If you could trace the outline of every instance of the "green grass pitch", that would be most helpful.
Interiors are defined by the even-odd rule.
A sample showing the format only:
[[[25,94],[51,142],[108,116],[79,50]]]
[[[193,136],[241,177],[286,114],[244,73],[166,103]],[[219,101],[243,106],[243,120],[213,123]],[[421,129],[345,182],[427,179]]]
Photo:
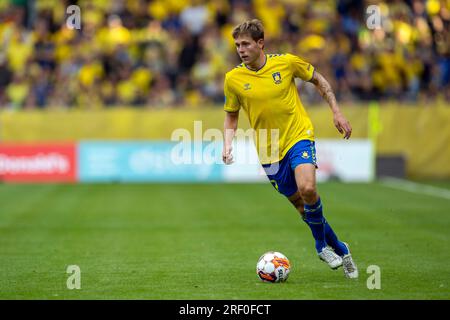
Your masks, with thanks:
[[[359,280],[345,279],[342,269],[331,271],[316,255],[310,230],[300,219],[294,208],[268,184],[168,184],[28,185],[0,185],[0,299],[286,299],[449,299],[450,259],[449,241],[450,227],[450,200],[388,188],[379,183],[367,184],[336,183],[319,184],[319,189],[324,205],[324,214],[341,239],[349,243],[360,272]],[[256,262],[262,253],[273,250],[285,253],[293,266],[288,282],[279,284],[262,283],[258,280],[255,271]],[[78,265],[81,270],[81,290],[68,290],[66,284],[69,275],[66,271],[68,265]],[[368,290],[366,283],[370,275],[366,271],[369,265],[378,265],[381,271],[381,289]],[[450,189],[450,183],[438,186]]]

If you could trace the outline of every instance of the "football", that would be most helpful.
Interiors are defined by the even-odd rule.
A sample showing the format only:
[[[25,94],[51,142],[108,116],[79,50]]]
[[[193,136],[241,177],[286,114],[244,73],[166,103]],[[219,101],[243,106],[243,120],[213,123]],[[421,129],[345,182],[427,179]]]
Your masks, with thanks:
[[[289,261],[286,256],[279,252],[274,251],[270,251],[263,254],[259,259],[257,263],[256,272],[260,280],[267,282],[282,282],[286,281],[289,275],[291,266]]]

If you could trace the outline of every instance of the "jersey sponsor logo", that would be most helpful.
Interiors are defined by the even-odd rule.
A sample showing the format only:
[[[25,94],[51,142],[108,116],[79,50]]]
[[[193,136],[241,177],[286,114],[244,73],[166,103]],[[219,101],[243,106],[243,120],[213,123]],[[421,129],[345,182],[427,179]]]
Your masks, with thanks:
[[[244,90],[250,90],[251,88],[251,87],[250,83],[246,83],[245,85],[244,83]]]
[[[280,84],[282,81],[280,72],[276,72],[272,73],[273,81],[274,79],[275,84]]]

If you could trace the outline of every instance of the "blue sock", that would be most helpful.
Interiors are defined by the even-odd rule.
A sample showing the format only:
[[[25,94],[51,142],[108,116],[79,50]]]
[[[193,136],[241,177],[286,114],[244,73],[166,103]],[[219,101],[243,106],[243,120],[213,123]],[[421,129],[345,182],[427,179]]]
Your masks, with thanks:
[[[343,242],[339,241],[336,235],[331,227],[328,223],[324,217],[324,223],[325,237],[327,244],[329,244],[339,256],[342,256],[349,253],[347,248],[344,244]]]
[[[313,205],[304,204],[305,216],[304,221],[307,223],[311,230],[313,236],[315,240],[315,246],[318,253],[320,253],[324,247],[328,246],[325,239],[325,227],[324,220],[322,212],[322,206],[320,197],[317,202]]]

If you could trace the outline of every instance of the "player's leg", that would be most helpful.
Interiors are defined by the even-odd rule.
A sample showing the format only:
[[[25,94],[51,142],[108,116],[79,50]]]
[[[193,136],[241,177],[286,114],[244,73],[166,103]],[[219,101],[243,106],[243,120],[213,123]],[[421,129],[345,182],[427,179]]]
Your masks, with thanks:
[[[304,202],[301,196],[299,191],[298,191],[291,196],[287,198],[295,208],[296,208],[300,215],[303,221],[304,219]]]
[[[339,241],[336,235],[324,216],[323,220],[324,224],[325,239],[326,243],[332,247],[338,255],[343,256],[349,252],[344,252],[345,248],[346,250],[345,243]],[[301,196],[300,190],[293,195],[288,198],[289,200],[299,213],[303,221],[308,224],[305,220],[304,207],[305,204]]]
[[[316,249],[319,254],[326,245],[325,234],[321,202],[317,193],[315,183],[315,166],[310,163],[303,163],[296,166],[294,170],[294,174],[300,197],[304,203],[304,220],[310,227],[316,242]]]
[[[313,208],[320,207],[318,211],[322,213],[322,220],[324,227],[325,238],[326,244],[330,245],[335,251],[338,255],[342,256],[348,253],[348,250],[343,242],[339,241],[335,233],[323,215],[323,208],[320,197],[317,192],[316,183],[315,170],[316,170],[315,166],[307,164],[302,164],[296,167],[295,174],[297,183],[300,187],[299,188],[299,196],[306,199],[304,201],[306,205]],[[303,219],[305,216],[303,214]]]
[[[276,190],[287,197],[301,215],[303,220],[309,225],[316,243],[316,249],[319,254],[327,255],[330,262],[329,265],[333,268],[337,268],[342,264],[342,260],[333,252],[328,255],[328,251],[333,251],[328,249],[325,237],[324,227],[322,213],[321,209],[316,211],[312,210],[308,211],[309,206],[304,202],[302,195],[302,190],[299,189],[295,171],[291,168],[289,159],[291,155],[291,149],[281,162],[280,161],[274,172],[273,167],[264,165],[263,166],[270,181]],[[304,185],[310,185],[305,183]],[[310,200],[311,203],[314,200]]]
[[[316,183],[316,167],[315,142],[307,140],[303,140],[294,145],[294,146],[289,154],[291,170],[294,170],[296,185],[298,186],[299,196],[303,198],[305,205],[314,209],[315,205],[320,208],[317,211],[317,215],[322,215],[322,219],[325,235],[325,242],[329,245],[341,256],[348,253],[348,251],[344,243],[340,242],[329,224],[322,214],[323,210],[320,198],[317,192]],[[302,219],[309,225],[305,215],[303,214]],[[316,219],[320,220],[320,216]]]
[[[335,233],[323,215],[323,208],[320,197],[317,192],[316,181],[316,167],[312,164],[307,163],[305,164],[301,164],[296,167],[295,172],[296,180],[299,187],[300,196],[304,199],[305,205],[309,206],[314,211],[318,206],[320,211],[324,229],[326,243],[332,247],[339,256],[343,256],[348,253],[347,248],[343,242],[339,241]]]
[[[301,196],[296,179],[294,170],[292,170],[290,162],[291,154],[290,150],[283,160],[273,165],[262,165],[267,175],[269,180],[275,189],[280,193],[286,196],[289,200],[297,209],[302,216],[303,220],[309,225],[305,218],[304,212],[305,210],[305,205]],[[342,259],[333,252],[329,247],[325,247],[326,249],[321,251],[319,255],[320,258],[328,263],[331,268],[338,268],[342,263]],[[314,177],[314,188],[315,186],[315,175]],[[292,150],[293,153],[296,150]]]
[[[326,224],[323,215],[321,200],[317,192],[316,186],[315,165],[311,163],[301,163],[296,166],[294,170],[296,182],[298,187],[300,197],[304,203],[304,212],[303,219],[310,228],[315,240],[315,246],[320,259],[326,262],[331,268],[336,269],[342,265],[342,258],[333,251],[328,245],[326,237]]]

